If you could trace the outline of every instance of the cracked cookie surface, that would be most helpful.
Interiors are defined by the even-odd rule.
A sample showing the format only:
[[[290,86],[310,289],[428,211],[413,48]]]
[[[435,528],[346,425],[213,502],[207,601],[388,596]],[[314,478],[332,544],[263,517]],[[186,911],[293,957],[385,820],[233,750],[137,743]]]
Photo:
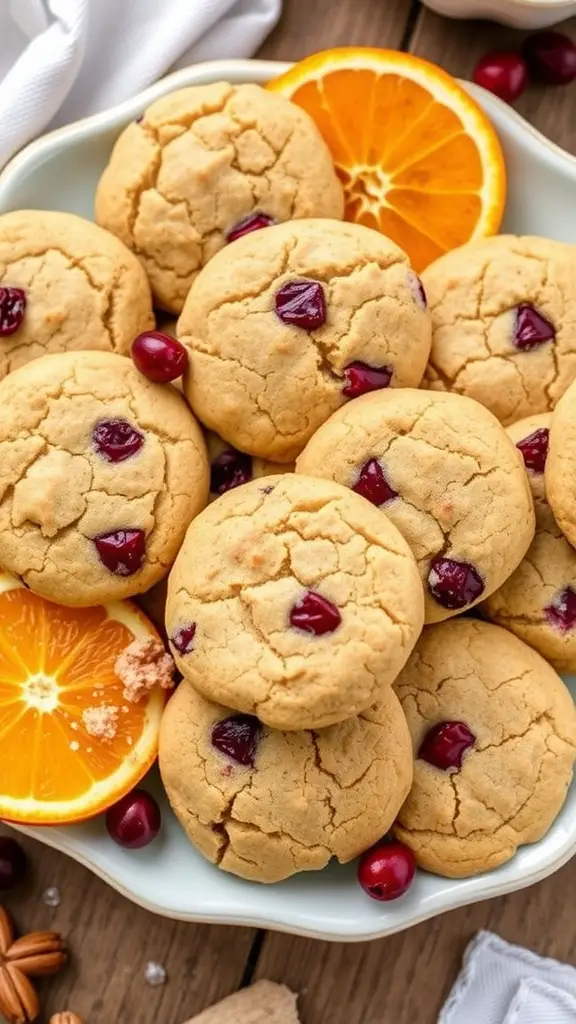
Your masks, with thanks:
[[[413,786],[394,827],[398,838],[412,849],[421,868],[449,877],[462,877],[489,870],[509,860],[521,845],[538,841],[547,831],[563,805],[572,774],[576,750],[576,712],[570,692],[552,668],[538,654],[512,634],[492,624],[463,618],[426,629],[394,687],[410,727],[415,758]],[[465,752],[459,769],[440,769],[417,755],[429,728],[444,722],[463,722],[472,733],[474,742]]]
[[[576,382],[570,386],[553,413],[550,426],[549,447],[545,470],[545,484],[547,498],[556,522],[571,545],[576,548]]]
[[[209,859],[225,870],[250,880],[273,883],[301,871],[322,869],[333,856],[343,863],[351,860],[382,837],[389,829],[410,788],[412,777],[412,755],[410,737],[401,707],[391,688],[384,691],[380,700],[358,717],[318,731],[282,732],[263,728],[259,731],[252,765],[243,765],[216,749],[211,741],[213,727],[234,713],[204,699],[184,680],[169,701],[162,722],[159,747],[159,765],[168,798],[190,841]]]
[[[325,220],[309,220],[276,226],[248,235],[217,255],[202,271],[191,290],[178,324],[178,337],[188,348],[191,364],[183,387],[192,407],[206,425],[235,446],[260,457],[283,462],[292,462],[318,427],[347,400],[347,367],[358,365],[389,370],[391,387],[417,386],[421,381],[430,348],[430,319],[421,299],[416,278],[403,251],[381,234],[364,226]],[[325,322],[314,330],[283,322],[274,308],[279,289],[298,279],[319,284],[325,300]]]
[[[117,238],[96,225],[72,214],[47,211],[16,211],[0,216],[0,288],[15,287],[25,290],[26,306],[22,323],[14,333],[0,339],[0,378],[28,362],[45,354],[84,349],[108,350],[127,355],[135,335],[154,326],[150,290],[145,274],[136,258]]]
[[[355,490],[380,507],[407,540],[417,560],[425,590],[427,622],[441,621],[463,608],[445,608],[435,596],[431,580],[437,558],[451,559],[471,567],[479,574],[484,590],[464,606],[470,607],[502,584],[520,562],[534,535],[534,515],[532,499],[521,460],[505,431],[488,410],[464,396],[407,389],[377,392],[360,398],[339,410],[316,432],[297,461],[297,473],[328,478]]]
[[[433,329],[432,351],[424,380],[431,389],[455,391],[476,399],[488,408],[505,424],[552,409],[576,375],[576,261],[573,247],[541,238],[503,235],[477,241],[446,254],[426,269],[422,276],[431,310]]]
[[[139,256],[150,280],[157,304],[171,312],[179,313],[198,270],[226,243],[228,233],[250,214],[260,212],[279,222],[304,217],[343,217],[343,193],[328,149],[310,115],[283,97],[252,84],[235,85],[221,82],[182,89],[156,101],[119,136],[98,187],[96,197],[96,220],[119,237]]]
[[[166,628],[177,665],[184,676],[207,698],[259,718],[271,727],[285,729],[319,728],[345,719],[367,708],[394,679],[412,649],[423,624],[423,596],[417,566],[405,541],[388,519],[361,498],[332,482],[288,474],[254,481],[224,494],[192,523],[169,577]],[[311,612],[308,632],[305,615]]]
[[[513,441],[527,447],[527,473],[535,499],[536,531],[534,539],[524,559],[505,583],[483,603],[482,610],[489,619],[513,632],[555,665],[559,671],[576,672],[576,552],[566,539],[557,524],[546,500],[544,476],[545,454],[542,447],[544,437],[550,426],[551,414],[543,414],[520,421],[508,428],[507,432]],[[537,471],[532,466],[541,460],[542,468]]]
[[[166,574],[181,543],[188,523],[206,504],[208,488],[208,463],[201,430],[181,396],[172,388],[154,384],[139,375],[130,359],[110,353],[78,352],[43,357],[10,374],[0,384],[0,564],[40,595],[64,605],[96,605],[145,591]],[[113,532],[141,531],[145,549],[139,570],[121,576],[107,568],[96,550],[95,539]],[[128,437],[130,444],[126,451],[102,447],[102,430],[109,424],[123,424],[120,441]],[[104,429],[103,442],[111,443]]]

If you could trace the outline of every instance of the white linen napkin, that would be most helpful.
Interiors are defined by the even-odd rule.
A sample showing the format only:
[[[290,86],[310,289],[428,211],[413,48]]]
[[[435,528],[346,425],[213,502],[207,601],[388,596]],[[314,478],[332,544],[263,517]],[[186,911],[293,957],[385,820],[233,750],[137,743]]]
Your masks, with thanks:
[[[490,932],[480,932],[466,948],[462,969],[440,1014],[437,1024],[573,1024],[576,1020],[576,968],[552,959],[542,957],[517,945],[512,945]]]
[[[280,14],[281,0],[0,0],[0,167],[27,142],[44,131],[104,109],[134,94],[171,69],[204,60],[251,55],[275,24]]]

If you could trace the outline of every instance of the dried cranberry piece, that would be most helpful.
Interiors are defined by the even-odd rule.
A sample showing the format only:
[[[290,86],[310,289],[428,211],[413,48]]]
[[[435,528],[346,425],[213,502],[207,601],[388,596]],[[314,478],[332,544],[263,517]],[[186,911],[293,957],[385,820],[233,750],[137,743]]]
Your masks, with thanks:
[[[324,291],[320,283],[313,280],[301,278],[288,281],[275,293],[275,311],[284,324],[293,325],[308,330],[314,330],[320,328],[326,321],[326,305]]]
[[[315,591],[307,591],[301,599],[295,603],[290,612],[290,623],[294,627],[317,636],[332,632],[341,624],[341,616],[338,608]]]
[[[126,420],[122,419],[101,420],[94,428],[92,438],[95,450],[109,462],[114,463],[123,461],[138,453],[144,442],[144,436]]]
[[[516,446],[522,454],[526,469],[540,474],[544,472],[548,452],[549,442],[549,428],[539,428],[517,443]]]
[[[552,323],[530,303],[521,303],[516,309],[514,333],[514,346],[521,351],[530,351],[549,341],[554,341],[557,334]]]
[[[439,556],[432,560],[428,578],[428,587],[431,594],[442,607],[451,610],[458,610],[475,601],[480,597],[484,590],[484,582],[473,564]]]
[[[0,337],[12,335],[18,330],[22,323],[25,312],[27,299],[25,291],[20,287],[0,287]]]
[[[229,447],[221,452],[211,463],[210,493],[220,495],[231,489],[249,482],[252,478],[252,457],[232,447]]]
[[[359,494],[377,506],[381,506],[397,497],[398,493],[391,486],[386,479],[381,465],[376,458],[371,458],[361,468],[356,483],[352,486],[353,491]]]
[[[275,219],[266,213],[259,211],[255,211],[242,219],[227,232],[226,237],[227,242],[229,243],[251,232],[272,226],[276,223]]]
[[[118,576],[130,576],[140,570],[145,553],[145,535],[142,529],[122,529],[94,538],[94,543],[100,559],[107,569]]]
[[[418,758],[424,760],[435,767],[444,770],[452,769],[461,770],[463,755],[475,742],[476,738],[465,723],[457,721],[445,721],[433,726],[425,735],[418,752]]]
[[[218,750],[242,766],[253,767],[262,730],[261,724],[255,717],[242,714],[237,714],[217,722],[213,726],[211,736],[212,745]]]
[[[185,655],[191,652],[194,648],[194,642],[196,631],[196,623],[185,623],[174,631],[169,638],[170,642],[181,655]]]
[[[346,366],[344,372],[344,377],[346,384],[342,393],[349,398],[355,398],[366,393],[388,387],[392,379],[394,369],[386,366],[372,367],[365,363],[359,361],[355,361]]]
[[[573,629],[576,624],[576,592],[571,586],[567,586],[557,594],[554,597],[550,604],[544,610],[547,617],[552,626],[558,628],[561,632],[565,633]]]

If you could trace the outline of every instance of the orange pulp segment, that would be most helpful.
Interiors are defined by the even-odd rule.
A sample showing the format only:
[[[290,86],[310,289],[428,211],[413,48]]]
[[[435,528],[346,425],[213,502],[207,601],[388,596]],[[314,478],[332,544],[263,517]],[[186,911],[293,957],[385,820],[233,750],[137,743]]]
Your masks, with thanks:
[[[122,697],[123,685],[113,670],[116,658],[133,639],[158,635],[143,613],[128,601],[92,608],[65,608],[49,602],[26,589],[18,581],[5,574],[0,575],[0,818],[22,823],[53,824],[82,820],[103,810],[135,786],[156,759],[158,734],[166,693],[155,688],[142,702],[129,703]],[[102,707],[118,709],[115,736],[108,740],[91,735],[84,726],[83,711]]]
[[[341,48],[318,53],[303,60],[268,85],[305,109],[312,116],[330,149],[346,194],[346,218],[386,233],[407,252],[417,272],[447,251],[471,240],[498,232],[504,212],[506,185],[504,160],[497,135],[486,115],[455,79],[433,64],[407,53],[371,48]]]

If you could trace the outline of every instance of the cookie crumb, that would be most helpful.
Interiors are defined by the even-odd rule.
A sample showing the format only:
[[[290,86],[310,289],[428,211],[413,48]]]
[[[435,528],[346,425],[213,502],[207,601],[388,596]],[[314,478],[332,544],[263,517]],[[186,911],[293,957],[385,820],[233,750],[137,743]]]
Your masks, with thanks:
[[[84,710],[82,714],[82,718],[84,726],[89,735],[102,740],[112,740],[116,735],[117,727],[118,709],[112,705],[103,705],[99,707],[91,707]]]
[[[133,640],[117,658],[115,664],[115,672],[124,685],[123,694],[124,699],[135,704],[144,697],[156,686],[169,690],[173,688],[175,663],[170,654],[166,652],[161,642],[151,637]]]
[[[167,972],[163,965],[157,962],[150,961],[146,964],[145,973],[145,980],[150,986],[155,987],[165,984],[167,977]]]
[[[59,889],[55,886],[52,886],[45,889],[42,895],[42,899],[45,905],[51,908],[57,908],[60,904],[61,898]]]

